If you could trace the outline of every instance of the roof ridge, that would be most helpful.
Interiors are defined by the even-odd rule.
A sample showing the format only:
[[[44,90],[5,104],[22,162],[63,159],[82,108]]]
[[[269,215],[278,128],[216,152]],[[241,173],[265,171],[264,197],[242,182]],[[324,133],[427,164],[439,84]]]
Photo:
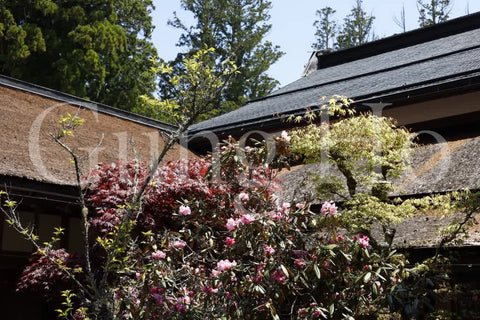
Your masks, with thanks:
[[[250,103],[265,100],[271,98],[302,91],[340,82],[360,78],[366,76],[372,75],[399,69],[416,64],[425,62],[453,55],[472,50],[480,48],[480,45],[477,45],[466,48],[463,48],[458,50],[437,55],[413,61],[382,69],[363,73],[358,74],[353,76],[341,78],[312,85],[300,88],[282,92],[278,93],[273,93],[267,96],[261,97],[248,101],[246,105]]]
[[[419,27],[415,29],[400,33],[395,34],[356,46],[330,52],[326,54],[322,55],[321,67],[327,67],[337,65],[339,60],[342,63],[358,60],[369,56],[372,51],[376,53],[384,53],[394,51],[400,48],[432,41],[442,38],[480,28],[480,11],[471,14],[465,15],[439,23],[423,27]],[[333,61],[328,61],[330,59]]]
[[[438,84],[429,85],[439,80],[443,80],[447,83],[453,83],[460,80],[459,77],[471,75],[474,77],[480,76],[480,71],[478,70],[471,71],[462,72],[428,81],[423,81],[405,86],[405,85],[400,86],[388,89],[388,90],[378,92],[374,95],[361,96],[359,100],[353,100],[356,104],[368,102],[372,99],[379,99],[386,98],[392,95],[392,91],[411,88],[414,90],[419,90],[418,86],[424,85],[427,87],[433,87]],[[292,115],[298,115],[304,113],[307,108],[313,108],[317,106],[309,105],[311,106],[304,106],[281,113],[278,112],[247,120],[241,120],[230,122],[227,124],[217,125],[213,125],[206,128],[194,128],[188,131],[194,134],[207,130],[227,130],[236,127],[240,124],[247,125],[265,120],[273,120],[281,118],[281,116]],[[275,115],[280,115],[274,119],[271,118]]]

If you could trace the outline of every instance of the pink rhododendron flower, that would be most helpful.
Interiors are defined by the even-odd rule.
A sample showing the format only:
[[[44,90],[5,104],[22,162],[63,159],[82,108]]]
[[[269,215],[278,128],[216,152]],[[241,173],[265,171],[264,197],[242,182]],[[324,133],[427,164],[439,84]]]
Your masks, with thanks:
[[[369,240],[370,240],[368,236],[365,236],[360,234],[355,236],[354,237],[354,241],[358,241],[358,242],[362,248],[365,248],[370,247]]]
[[[135,276],[136,274],[136,279],[140,279],[142,276],[142,274],[138,272],[136,272]]]
[[[151,255],[152,258],[155,259],[164,259],[166,257],[166,253],[160,250],[156,250],[158,251],[153,252]]]
[[[296,206],[297,209],[301,210],[305,208],[305,204],[301,203],[297,203]]]
[[[237,219],[229,218],[227,221],[226,226],[227,230],[232,231],[236,229],[237,228],[240,221]]]
[[[276,282],[283,283],[286,281],[286,277],[283,271],[281,270],[276,270],[271,273],[271,276]]]
[[[334,203],[333,202],[329,202],[327,201],[322,205],[321,212],[323,214],[326,216],[330,215],[331,216],[335,216],[337,213],[337,209],[338,209]]]
[[[218,277],[222,272],[215,269],[213,269],[212,272],[212,276],[214,277]]]
[[[236,244],[235,239],[228,237],[226,239],[226,244],[227,246],[231,246],[235,244],[235,242]]]
[[[291,205],[290,203],[286,202],[285,204],[284,202],[279,210],[280,212],[285,213],[289,213]]]
[[[344,241],[345,239],[342,235],[338,235],[337,237],[337,241]]]
[[[270,217],[275,221],[279,221],[281,220],[283,216],[282,213],[273,211],[273,212],[270,213]]]
[[[364,248],[366,248],[370,246],[369,243],[369,238],[365,236],[366,237],[363,237],[360,239],[359,240],[360,245]]]
[[[249,201],[249,197],[248,193],[242,192],[239,195],[239,199],[242,201],[246,202]]]
[[[298,268],[304,268],[306,265],[306,263],[304,259],[296,259],[295,258],[294,263]]]
[[[230,269],[236,266],[237,265],[236,261],[230,261],[227,259],[225,260],[221,260],[217,262],[217,269],[220,271],[225,271]]]
[[[255,220],[253,216],[249,214],[243,214],[241,218],[241,222],[245,224],[249,224],[251,222]]]
[[[270,256],[271,255],[275,253],[275,249],[272,247],[268,245],[265,245],[264,248],[266,254]]]
[[[152,295],[154,293],[158,293],[162,294],[164,291],[164,289],[160,287],[153,287],[155,286],[151,287],[151,291]]]
[[[189,215],[191,214],[191,210],[190,207],[183,205],[181,205],[179,209],[179,210],[180,215],[187,216],[185,215]]]
[[[285,130],[284,129],[281,133],[281,138],[285,140],[286,142],[290,142],[291,140],[291,138]]]
[[[308,314],[307,310],[305,308],[301,308],[297,310],[297,314],[302,318],[306,318]]]
[[[313,314],[314,317],[318,317],[322,315],[323,313],[320,309],[316,309]]]
[[[186,242],[179,240],[178,240],[174,242],[172,246],[176,248],[184,248],[186,246]]]
[[[213,288],[209,286],[206,286],[202,288],[202,291],[205,293],[218,293],[218,288],[213,289]]]

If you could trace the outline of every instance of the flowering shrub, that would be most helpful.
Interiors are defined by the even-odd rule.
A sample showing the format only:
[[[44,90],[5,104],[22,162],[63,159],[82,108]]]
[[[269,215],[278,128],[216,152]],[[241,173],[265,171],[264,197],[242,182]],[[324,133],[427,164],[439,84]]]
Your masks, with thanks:
[[[116,319],[201,318],[216,319],[220,318],[247,319],[279,318],[297,319],[312,318],[343,319],[371,313],[386,304],[386,295],[397,282],[402,273],[403,257],[396,254],[376,252],[370,247],[368,236],[351,234],[337,228],[342,211],[332,202],[325,202],[319,213],[311,212],[309,203],[279,203],[274,194],[277,187],[275,180],[277,170],[264,166],[265,151],[261,148],[240,149],[236,143],[230,142],[222,147],[218,156],[205,159],[172,162],[160,167],[147,188],[137,215],[133,215],[127,227],[131,236],[120,245],[114,242],[123,237],[119,223],[125,215],[137,187],[145,178],[147,171],[141,162],[127,162],[101,166],[88,176],[89,185],[86,200],[90,207],[91,215],[89,222],[97,237],[90,250],[99,257],[110,251],[111,258],[96,258],[94,267],[97,277],[108,276],[107,297],[111,302]],[[25,279],[33,279],[50,269],[35,263],[26,270]],[[240,159],[237,154],[244,154],[246,159]]]

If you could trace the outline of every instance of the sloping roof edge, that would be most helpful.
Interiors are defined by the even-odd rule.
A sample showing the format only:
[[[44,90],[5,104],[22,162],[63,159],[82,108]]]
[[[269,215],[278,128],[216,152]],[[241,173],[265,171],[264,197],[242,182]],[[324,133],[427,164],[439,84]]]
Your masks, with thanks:
[[[66,93],[16,79],[4,75],[0,75],[0,85],[10,88],[34,94],[61,102],[110,115],[147,126],[155,128],[164,132],[169,133],[176,130],[176,126],[156,120],[137,114],[124,110],[112,107],[107,105],[77,97]]]
[[[421,43],[430,41],[451,35],[475,29],[480,28],[480,12],[476,12],[468,15],[463,16],[440,23],[415,29],[402,33],[394,34],[390,36],[362,44],[358,46],[321,54],[322,58],[319,63],[320,68],[348,62],[364,58],[374,54],[378,54]]]
[[[440,97],[440,91],[448,91],[448,95],[464,92],[476,87],[480,86],[480,72],[475,72],[470,74],[459,74],[443,79],[434,79],[433,81],[424,83],[417,83],[412,86],[404,86],[400,88],[393,89],[388,92],[378,92],[372,95],[359,97],[351,97],[355,102],[356,106],[367,103],[379,102],[388,103],[394,102],[401,97],[408,97],[409,101],[414,101],[418,96],[421,101],[432,96]],[[219,125],[206,128],[196,129],[194,125],[189,131],[189,134],[195,134],[204,131],[212,131],[218,133],[233,130],[240,128],[246,129],[252,126],[258,128],[261,123],[261,127],[275,126],[282,120],[280,115],[269,115],[267,116],[258,118],[251,120],[232,122],[226,125]],[[311,105],[282,114],[285,116],[294,115],[301,115],[305,113],[308,108],[314,110],[319,105]],[[441,87],[448,86],[448,90]]]

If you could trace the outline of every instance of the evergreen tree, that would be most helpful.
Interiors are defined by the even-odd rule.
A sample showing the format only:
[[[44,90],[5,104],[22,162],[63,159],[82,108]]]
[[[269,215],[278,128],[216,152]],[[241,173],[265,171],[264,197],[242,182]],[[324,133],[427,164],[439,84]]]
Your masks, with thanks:
[[[330,7],[326,7],[316,11],[318,18],[313,24],[316,29],[315,35],[316,37],[316,42],[311,46],[315,50],[330,50],[333,46],[335,40],[335,36],[337,31],[337,26],[336,22],[332,18],[336,11]]]
[[[423,27],[447,21],[448,20],[452,5],[452,0],[428,0],[430,1],[417,0],[417,7],[419,14],[419,23],[421,27]]]
[[[151,0],[78,0],[72,1],[50,0],[5,0],[0,3],[0,57],[1,73],[20,79],[121,108],[131,109],[138,104],[138,96],[142,94],[151,94],[155,88],[155,76],[151,69],[154,65],[151,58],[156,56],[156,51],[150,40],[153,27],[150,15],[153,5]]]
[[[344,24],[338,32],[337,41],[336,45],[337,49],[343,49],[352,47],[360,45],[372,40],[372,33],[373,23],[374,17],[366,13],[363,8],[363,0],[357,0],[355,5],[352,9],[350,14],[344,19]]]
[[[268,13],[272,2],[264,0],[182,0],[181,4],[183,9],[192,13],[196,21],[196,25],[188,26],[175,14],[175,18],[168,23],[176,28],[184,31],[177,45],[186,49],[186,54],[180,53],[175,60],[169,63],[173,68],[173,74],[181,73],[181,62],[185,56],[189,56],[193,52],[205,47],[212,47],[216,49],[216,59],[211,63],[219,64],[229,59],[237,65],[239,72],[231,80],[223,95],[219,99],[217,110],[206,116],[201,120],[238,108],[248,100],[264,96],[270,93],[280,82],[270,77],[266,72],[272,64],[276,62],[283,54],[278,47],[263,39],[272,27],[267,22],[270,17]],[[163,98],[169,98],[173,96],[161,85]]]

